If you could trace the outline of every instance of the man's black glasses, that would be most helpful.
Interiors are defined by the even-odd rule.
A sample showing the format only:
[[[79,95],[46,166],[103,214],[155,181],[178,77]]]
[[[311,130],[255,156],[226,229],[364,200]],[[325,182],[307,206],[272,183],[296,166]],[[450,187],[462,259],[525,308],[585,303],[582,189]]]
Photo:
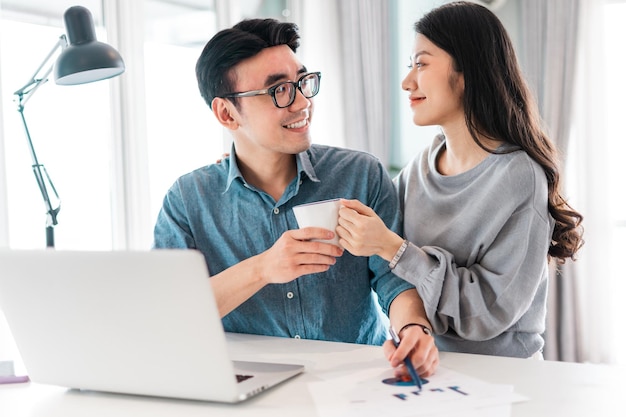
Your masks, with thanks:
[[[260,95],[271,95],[275,106],[279,108],[284,108],[288,107],[295,101],[296,93],[296,89],[300,90],[305,98],[311,98],[318,94],[320,85],[321,72],[313,72],[302,75],[297,81],[292,81],[282,82],[266,89],[254,90],[243,92],[231,93],[223,95],[222,98],[237,97],[250,97]]]

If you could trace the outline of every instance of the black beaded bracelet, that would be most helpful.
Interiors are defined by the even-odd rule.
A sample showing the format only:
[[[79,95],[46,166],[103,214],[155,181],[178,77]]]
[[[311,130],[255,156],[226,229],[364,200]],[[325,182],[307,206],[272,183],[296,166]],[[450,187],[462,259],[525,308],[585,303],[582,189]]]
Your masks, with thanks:
[[[426,335],[432,336],[432,330],[428,327],[425,325],[417,323],[408,323],[402,327],[398,333],[398,335],[402,333],[402,331],[409,327],[415,326],[419,326]]]

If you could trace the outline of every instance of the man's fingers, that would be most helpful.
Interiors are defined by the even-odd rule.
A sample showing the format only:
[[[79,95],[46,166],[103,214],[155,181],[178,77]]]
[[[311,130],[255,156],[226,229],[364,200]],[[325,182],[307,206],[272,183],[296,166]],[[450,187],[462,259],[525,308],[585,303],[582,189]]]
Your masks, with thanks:
[[[340,247],[330,242],[323,242],[335,238],[335,232],[330,230],[317,227],[306,227],[308,228],[297,229],[289,231],[289,236],[297,242],[291,242],[297,246],[292,249],[299,253],[321,254],[336,257],[343,256],[343,248]]]

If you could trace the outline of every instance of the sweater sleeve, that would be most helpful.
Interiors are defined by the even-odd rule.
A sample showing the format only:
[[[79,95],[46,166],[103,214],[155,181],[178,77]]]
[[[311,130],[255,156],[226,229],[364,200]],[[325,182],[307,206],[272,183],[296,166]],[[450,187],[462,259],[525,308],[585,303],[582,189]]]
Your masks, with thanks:
[[[511,327],[526,313],[534,298],[545,268],[549,227],[541,217],[533,214],[531,209],[512,216],[485,255],[480,261],[468,266],[457,265],[453,254],[442,248],[431,246],[417,247],[411,243],[394,269],[396,274],[415,285],[425,304],[428,316],[437,334],[443,334],[451,330],[464,339],[479,341],[493,338]]]

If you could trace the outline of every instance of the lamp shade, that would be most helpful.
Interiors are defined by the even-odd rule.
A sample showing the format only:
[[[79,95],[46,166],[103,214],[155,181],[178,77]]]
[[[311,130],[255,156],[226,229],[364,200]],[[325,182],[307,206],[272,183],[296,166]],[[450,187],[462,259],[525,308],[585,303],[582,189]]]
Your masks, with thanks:
[[[54,66],[54,78],[56,83],[62,85],[69,85],[82,84],[114,77],[124,72],[125,68],[123,60],[118,51],[109,45],[96,40],[93,18],[89,10],[81,6],[75,6],[66,10],[64,18],[69,44],[61,53]]]

